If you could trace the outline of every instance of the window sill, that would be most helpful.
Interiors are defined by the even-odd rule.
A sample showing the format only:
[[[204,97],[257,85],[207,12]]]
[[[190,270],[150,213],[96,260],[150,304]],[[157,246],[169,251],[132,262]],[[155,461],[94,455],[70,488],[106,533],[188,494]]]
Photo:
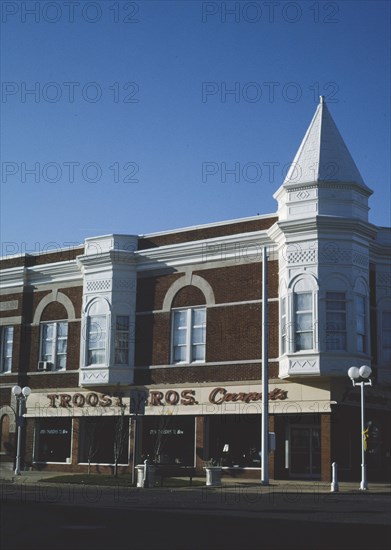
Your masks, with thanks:
[[[206,362],[204,361],[198,361],[200,362],[195,362],[187,363],[189,362],[173,363],[168,365],[174,367],[180,366],[179,367],[183,366],[187,366],[202,365],[206,364]]]

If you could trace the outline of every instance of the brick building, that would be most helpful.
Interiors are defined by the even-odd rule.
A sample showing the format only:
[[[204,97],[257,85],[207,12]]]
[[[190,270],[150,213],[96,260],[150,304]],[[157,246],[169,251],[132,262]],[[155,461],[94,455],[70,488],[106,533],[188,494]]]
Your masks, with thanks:
[[[346,375],[350,365],[371,365],[373,387],[366,389],[366,416],[371,425],[368,453],[368,480],[386,478],[390,465],[389,421],[391,369],[391,230],[368,222],[368,198],[373,192],[366,186],[322,99],[284,182],[274,195],[278,203],[277,213],[147,235],[110,235],[88,239],[78,248],[1,259],[1,460],[11,468],[15,458],[15,401],[11,394],[12,385],[28,386],[33,390],[26,403],[22,448],[23,467],[80,472],[91,471],[109,472],[117,461],[122,472],[129,472],[147,456],[159,463],[202,469],[206,459],[221,463],[227,475],[260,477],[261,419],[261,367],[262,247],[268,249],[269,369],[269,430],[276,433],[276,448],[269,456],[270,477],[329,480],[332,461],[338,462],[340,479],[359,479],[360,464],[360,396]]]

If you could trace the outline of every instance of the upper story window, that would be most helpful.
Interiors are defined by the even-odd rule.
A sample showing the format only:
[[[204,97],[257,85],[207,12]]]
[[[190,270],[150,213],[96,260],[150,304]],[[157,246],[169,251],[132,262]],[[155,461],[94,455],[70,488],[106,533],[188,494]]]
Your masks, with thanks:
[[[87,330],[87,365],[100,364],[106,364],[106,352],[107,330],[107,319],[105,315],[92,315],[88,317]]]
[[[40,360],[42,361],[49,362],[54,370],[62,370],[66,368],[67,347],[68,331],[68,323],[65,321],[60,321],[56,322],[46,322],[41,324],[41,343]]]
[[[391,311],[383,311],[382,314],[382,362],[385,364],[391,364]]]
[[[326,292],[326,349],[330,351],[336,350],[343,351],[347,349],[347,339],[346,335],[347,331],[346,318],[346,296],[345,292]]]
[[[115,364],[123,365],[127,365],[129,361],[129,316],[120,315],[116,317],[115,347]]]
[[[206,329],[206,308],[186,308],[173,311],[172,336],[173,363],[182,363],[205,362]]]
[[[286,353],[287,349],[287,301],[285,296],[281,301],[281,352],[282,354]]]
[[[294,320],[295,332],[295,351],[308,350],[313,349],[314,345],[314,341],[313,304],[313,296],[312,292],[295,292],[294,297],[294,314],[295,316]]]
[[[363,353],[367,353],[367,323],[366,300],[365,296],[359,295],[355,295],[355,305],[356,327],[356,343],[357,351]]]
[[[12,365],[13,345],[14,326],[2,326],[1,329],[1,373],[11,372]]]

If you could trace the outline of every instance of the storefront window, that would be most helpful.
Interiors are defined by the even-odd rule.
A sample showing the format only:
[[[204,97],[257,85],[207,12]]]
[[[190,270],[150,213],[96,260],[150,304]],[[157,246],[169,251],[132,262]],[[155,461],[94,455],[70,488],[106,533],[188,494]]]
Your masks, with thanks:
[[[156,463],[167,464],[177,464],[183,466],[194,466],[194,445],[195,423],[194,417],[186,416],[155,416],[153,417],[144,417],[143,422],[142,453],[142,459],[148,458]]]
[[[67,462],[71,455],[71,443],[72,421],[70,418],[51,418],[49,419],[42,419],[37,422],[36,431],[35,462]]]
[[[109,417],[96,417],[80,418],[80,424],[79,447],[79,462],[83,463],[106,464],[115,464],[115,453],[118,452],[118,463],[123,465],[128,464],[129,424],[129,417],[125,416],[113,416]]]
[[[210,424],[209,431],[209,458],[218,464],[228,467],[260,467],[261,429],[261,416],[256,414],[233,414],[231,415],[222,415],[210,416],[208,420]]]

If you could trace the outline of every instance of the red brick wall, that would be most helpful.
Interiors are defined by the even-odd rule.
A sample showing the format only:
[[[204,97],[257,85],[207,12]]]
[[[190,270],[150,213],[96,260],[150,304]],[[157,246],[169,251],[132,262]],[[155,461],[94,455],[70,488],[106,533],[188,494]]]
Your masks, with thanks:
[[[222,306],[226,303],[260,300],[262,288],[261,279],[261,264],[257,263],[202,270],[194,272],[205,279],[212,287],[216,301],[216,306],[208,308],[207,325],[206,362],[215,362],[256,360],[261,358],[261,303],[247,303]],[[171,285],[183,274],[164,274],[139,279],[138,296],[138,310],[150,312],[136,317],[136,366],[163,365],[170,364],[171,315],[167,312],[151,313],[162,308],[163,300]],[[232,380],[234,367],[219,366],[217,371],[212,367],[190,367],[176,367],[173,375],[160,371],[147,374],[141,372],[136,375],[140,383],[172,383],[172,378],[179,377],[178,381],[193,381],[198,377],[202,380],[223,380],[226,375],[228,380]],[[269,357],[276,358],[279,352],[279,335],[278,302],[269,302]],[[186,286],[178,292],[173,301],[173,307],[188,307],[204,304],[205,299],[201,291],[193,286]],[[269,298],[278,297],[278,261],[273,261],[268,263],[269,277]],[[258,368],[251,367],[248,379],[258,378]],[[241,369],[239,380],[243,378],[246,369]],[[278,373],[272,366],[273,376]]]
[[[175,274],[167,272],[166,274],[145,278],[139,277],[137,283],[137,300],[136,311],[149,311],[162,309],[164,298],[169,288],[175,281],[183,276],[183,274],[175,273]]]

